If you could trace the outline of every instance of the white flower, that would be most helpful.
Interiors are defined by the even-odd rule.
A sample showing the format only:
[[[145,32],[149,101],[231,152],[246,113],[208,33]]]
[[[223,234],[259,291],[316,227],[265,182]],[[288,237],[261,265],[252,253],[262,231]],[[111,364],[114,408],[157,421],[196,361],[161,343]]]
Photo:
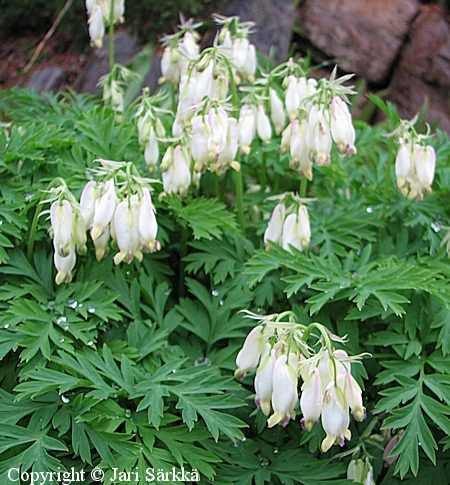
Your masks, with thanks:
[[[82,192],[80,199],[80,208],[81,214],[85,224],[85,229],[87,230],[93,222],[94,213],[95,209],[95,204],[98,197],[98,191],[97,186],[95,181],[92,180],[87,182]]]
[[[245,340],[242,348],[239,352],[236,358],[236,363],[237,369],[233,375],[238,378],[244,375],[248,372],[256,368],[258,364],[263,348],[264,343],[263,332],[263,327],[259,324],[249,333]]]
[[[166,169],[168,170],[162,172],[162,178],[164,190],[167,194],[178,193],[182,196],[186,195],[191,182],[191,178],[189,164],[189,159],[185,149],[178,145],[173,152],[173,163]]]
[[[155,209],[152,202],[149,188],[144,187],[142,200],[141,200],[139,209],[138,224],[139,234],[141,243],[145,251],[151,253],[159,249],[159,243],[156,239],[158,228],[155,213]]]
[[[322,389],[319,370],[315,367],[312,371],[302,387],[302,391],[300,399],[300,405],[303,416],[301,423],[303,428],[309,430],[310,432],[320,417],[322,409],[323,400],[324,394]]]
[[[248,45],[247,53],[244,65],[240,70],[244,77],[249,83],[253,83],[255,79],[256,65],[256,52],[255,47],[252,43]]]
[[[211,108],[208,113],[207,121],[211,131],[208,142],[211,158],[217,158],[227,142],[228,126],[228,115],[222,107],[217,108]]]
[[[180,56],[176,48],[170,47],[166,47],[163,52],[161,59],[161,72],[164,79],[174,84],[178,84],[180,79],[181,66],[180,63]]]
[[[228,118],[228,127],[224,144],[216,160],[210,164],[210,170],[219,174],[223,173],[231,166],[236,169],[239,165],[234,160],[238,149],[239,127],[236,118]]]
[[[326,387],[323,404],[321,420],[323,428],[327,435],[323,441],[321,446],[323,453],[329,450],[333,444],[338,443],[342,446],[344,445],[345,439],[351,439],[351,433],[348,428],[349,424],[349,413],[348,406],[346,405],[344,396],[341,390],[335,386],[334,380]]]
[[[411,167],[411,151],[405,143],[401,139],[400,143],[400,147],[397,154],[395,165],[395,169],[397,186],[400,190],[404,188],[410,175]]]
[[[212,89],[213,79],[214,61],[211,59],[205,69],[197,75],[196,89],[195,100],[195,104],[202,100],[206,96],[210,96]]]
[[[101,7],[98,5],[93,5],[88,22],[89,28],[89,33],[92,44],[101,49],[103,42],[103,38],[105,34],[105,27],[103,19]]]
[[[142,254],[140,250],[139,217],[139,201],[137,195],[133,195],[128,199],[126,199],[119,203],[115,211],[114,218],[114,224],[117,242],[118,247],[120,251],[114,256],[114,262],[116,265],[125,259],[129,265],[135,256],[140,261],[142,261]]]
[[[197,80],[193,76],[189,77],[185,75],[181,77],[180,86],[180,91],[178,104],[177,109],[177,114],[176,118],[181,127],[189,123],[194,113],[194,105],[196,98]]]
[[[431,185],[433,181],[434,177],[436,161],[436,155],[433,147],[429,146],[424,146],[417,144],[414,147],[414,155],[415,165],[418,182],[420,183],[425,194],[429,193],[431,190]]]
[[[192,119],[192,122],[191,154],[195,162],[194,170],[197,172],[202,172],[206,169],[210,156],[210,151],[208,147],[208,141],[211,131],[203,116],[197,116]]]
[[[150,125],[149,132],[149,137],[148,141],[145,146],[144,157],[147,166],[150,172],[153,172],[156,166],[159,159],[159,149],[158,142],[154,128]]]
[[[272,130],[269,118],[266,113],[263,105],[259,105],[256,118],[256,129],[259,137],[264,143],[268,143],[272,136]]]
[[[285,218],[282,235],[282,248],[290,252],[290,245],[301,251],[309,247],[311,233],[309,223],[309,217],[305,206],[300,206],[297,214],[290,214]]]
[[[264,242],[266,251],[271,249],[270,241],[280,245],[282,241],[282,236],[283,226],[285,215],[285,208],[284,204],[277,204],[275,207],[270,219],[268,226],[264,234]]]
[[[298,401],[298,396],[297,387],[298,381],[296,373],[292,365],[287,362],[287,356],[283,354],[276,359],[273,372],[273,381],[272,404],[274,414],[268,419],[268,427],[270,428],[280,423],[285,426],[289,423],[290,419],[295,419],[295,408]]]
[[[256,108],[252,105],[245,104],[240,108],[239,125],[239,145],[242,153],[249,154],[250,152],[250,146],[254,138],[256,130],[256,125],[255,121],[256,117]]]
[[[101,236],[103,230],[110,222],[114,214],[117,202],[116,192],[115,191],[114,180],[110,179],[105,183],[103,193],[100,198],[96,200],[91,236],[94,241]]]
[[[102,230],[100,236],[93,241],[95,249],[95,253],[97,261],[100,261],[103,257],[107,255],[109,251],[108,243],[110,236],[110,226],[106,225]],[[110,225],[113,225],[113,221],[111,221]]]
[[[271,349],[271,345],[265,342],[261,357],[261,362],[257,370],[254,383],[255,391],[256,392],[255,401],[257,407],[261,409],[263,413],[267,416],[270,414],[270,404],[272,396],[273,386],[273,372],[276,359],[276,353],[275,349]]]
[[[114,22],[118,22],[122,23],[124,22],[125,4],[124,0],[114,0],[114,15],[113,13]]]
[[[341,155],[345,155],[350,156],[356,152],[356,149],[354,145],[355,141],[355,130],[352,123],[352,119],[347,105],[340,97],[336,96],[332,99],[331,116],[331,133],[334,140]]]
[[[315,104],[311,109],[308,122],[308,132],[306,136],[306,142],[308,149],[310,158],[314,160],[317,165],[321,166],[330,164],[330,155],[332,144],[332,139],[325,112]]]
[[[245,68],[245,64],[247,59],[247,55],[249,46],[249,42],[247,38],[236,38],[233,43],[232,50],[232,56],[234,65],[238,71],[243,71]]]
[[[57,251],[55,251],[54,256],[54,262],[55,266],[58,271],[56,276],[55,281],[57,285],[61,284],[63,281],[67,283],[71,282],[72,276],[72,271],[75,265],[76,261],[75,249],[73,243],[68,249],[65,255],[63,256]]]
[[[59,254],[63,258],[68,255],[73,245],[72,235],[73,225],[73,213],[71,204],[66,200],[59,200],[52,203],[50,210],[50,217],[53,234],[53,241],[55,252]]]
[[[286,117],[282,101],[281,100],[275,90],[272,87],[270,90],[270,113],[271,119],[275,129],[275,133],[278,135],[281,133],[285,125],[285,119]]]
[[[360,387],[354,378],[348,370],[344,376],[338,378],[339,387],[343,390],[346,403],[350,408],[353,414],[354,418],[358,421],[363,421],[366,416],[366,410],[363,405],[362,398],[362,391]]]
[[[285,104],[288,115],[291,121],[298,117],[298,110],[300,106],[300,97],[298,91],[298,81],[295,76],[291,75],[288,79],[288,85],[285,96]]]

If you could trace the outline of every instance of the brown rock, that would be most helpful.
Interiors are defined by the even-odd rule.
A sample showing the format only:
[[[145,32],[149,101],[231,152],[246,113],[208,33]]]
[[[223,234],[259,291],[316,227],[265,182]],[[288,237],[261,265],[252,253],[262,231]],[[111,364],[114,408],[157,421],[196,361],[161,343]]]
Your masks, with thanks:
[[[450,134],[450,22],[444,10],[435,6],[422,6],[421,10],[412,27],[409,40],[404,46],[399,63],[394,72],[390,87],[390,100],[397,105],[400,115],[404,118],[411,118],[422,106],[426,96],[429,107],[426,121],[431,122],[442,119],[441,129]]]
[[[297,22],[305,35],[314,45],[329,57],[336,58],[340,68],[348,72],[353,72],[373,83],[385,83],[387,80],[407,34],[411,23],[419,11],[419,2],[415,0],[304,0],[298,14]]]

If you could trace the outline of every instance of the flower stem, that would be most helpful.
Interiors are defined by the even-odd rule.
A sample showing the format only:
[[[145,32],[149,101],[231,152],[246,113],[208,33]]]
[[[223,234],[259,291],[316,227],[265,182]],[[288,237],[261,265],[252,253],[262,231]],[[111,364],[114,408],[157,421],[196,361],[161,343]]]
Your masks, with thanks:
[[[44,191],[43,195],[37,204],[36,208],[30,229],[28,243],[27,258],[29,262],[32,262],[33,255],[34,249],[35,238],[39,217],[43,209],[43,203],[46,199],[48,195],[48,191],[57,184],[66,185],[64,180],[60,178],[55,178],[57,179],[52,180]]]
[[[245,235],[244,215],[243,204],[243,185],[242,170],[242,166],[236,173],[236,198],[237,214],[239,226],[243,235]]]
[[[394,157],[395,141],[394,136],[389,138],[388,152],[388,156],[386,170],[386,174],[384,192],[382,210],[381,215],[381,219],[383,223],[381,230],[381,237],[384,237],[386,228],[385,220],[389,196],[389,192],[391,187],[392,182],[391,175],[393,161]]]
[[[300,189],[300,198],[304,198],[306,197],[307,183],[307,179],[304,177],[301,178]]]
[[[261,160],[261,164],[260,179],[261,192],[265,192],[267,183],[267,155],[266,148],[264,145],[262,148]]]
[[[111,0],[110,10],[109,27],[109,65],[110,73],[111,71],[112,73],[115,62],[114,64],[114,0]]]

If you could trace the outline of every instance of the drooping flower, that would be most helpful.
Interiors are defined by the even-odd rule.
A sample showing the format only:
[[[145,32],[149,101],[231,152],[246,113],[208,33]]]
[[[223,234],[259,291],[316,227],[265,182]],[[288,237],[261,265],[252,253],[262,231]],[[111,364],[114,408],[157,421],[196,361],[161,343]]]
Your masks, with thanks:
[[[272,88],[270,91],[270,116],[275,129],[275,133],[278,135],[281,133],[285,125],[286,116],[284,109],[283,104],[276,91]]]
[[[321,420],[323,428],[326,433],[326,437],[323,441],[321,447],[323,452],[328,451],[332,445],[336,443],[343,447],[346,439],[351,439],[351,433],[348,428],[349,424],[349,410],[344,397],[342,390],[336,386],[333,380],[326,388],[324,396]]]
[[[263,326],[259,325],[248,334],[245,340],[242,348],[238,354],[236,360],[237,369],[233,375],[238,378],[257,367],[264,345],[263,330]]]
[[[275,361],[273,373],[273,378],[272,405],[274,412],[267,422],[269,429],[277,424],[287,425],[291,419],[295,419],[295,408],[298,401],[298,393],[297,389],[298,381],[297,375],[286,354],[281,354]]]
[[[104,229],[110,222],[114,214],[117,203],[117,198],[115,190],[114,179],[112,178],[105,183],[103,192],[100,198],[96,200],[91,236],[94,241],[101,236]]]
[[[57,200],[51,206],[50,213],[50,217],[53,234],[53,241],[55,250],[60,256],[64,257],[70,252],[70,248],[73,244],[72,238],[73,216],[72,206],[68,200]]]
[[[334,140],[341,155],[346,155],[350,157],[352,154],[356,153],[355,142],[355,130],[352,123],[352,118],[347,105],[340,97],[336,96],[332,99],[331,116],[331,133]]]
[[[269,118],[266,113],[263,105],[259,105],[257,110],[256,123],[256,128],[258,136],[264,143],[268,143],[272,136],[272,130]]]
[[[270,241],[280,245],[282,241],[282,236],[283,226],[285,215],[285,208],[284,204],[277,204],[275,207],[270,219],[268,226],[264,234],[264,242],[266,251],[271,249]]]
[[[138,226],[140,239],[142,246],[146,252],[151,253],[159,249],[159,243],[156,239],[158,229],[158,225],[156,219],[154,206],[153,206],[149,189],[145,187],[143,189],[143,196],[140,203],[138,221]]]
[[[303,416],[301,423],[303,428],[311,431],[321,416],[324,393],[323,394],[319,371],[316,366],[312,371],[307,379],[304,383],[301,389],[300,406]]]
[[[140,250],[139,217],[139,203],[138,196],[135,194],[119,203],[115,211],[114,218],[114,226],[116,234],[117,244],[120,251],[114,256],[114,262],[116,265],[125,260],[129,265],[135,256],[141,262],[143,257]]]
[[[88,28],[91,41],[91,44],[97,46],[95,47],[101,48],[103,43],[103,38],[105,34],[105,27],[101,7],[97,4],[92,6],[92,8],[88,22],[89,28]]]
[[[273,389],[273,374],[276,357],[276,350],[271,348],[272,347],[267,341],[264,345],[261,357],[261,361],[256,373],[254,384],[256,394],[255,399],[255,403],[267,417],[270,413],[270,407]]]

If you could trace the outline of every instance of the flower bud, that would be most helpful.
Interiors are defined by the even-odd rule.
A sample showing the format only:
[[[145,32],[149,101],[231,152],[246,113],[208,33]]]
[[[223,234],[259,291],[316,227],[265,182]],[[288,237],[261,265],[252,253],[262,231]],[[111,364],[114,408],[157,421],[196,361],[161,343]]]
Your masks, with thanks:
[[[114,225],[116,234],[117,244],[120,251],[114,256],[114,262],[116,265],[125,259],[129,265],[135,256],[140,261],[142,261],[142,254],[139,249],[140,248],[139,221],[139,203],[137,195],[133,195],[128,199],[126,199],[119,203],[114,214]]]
[[[286,109],[288,113],[289,119],[292,121],[298,117],[298,110],[300,106],[300,98],[298,93],[297,78],[291,74],[288,79],[288,86],[286,91],[285,100]]]

